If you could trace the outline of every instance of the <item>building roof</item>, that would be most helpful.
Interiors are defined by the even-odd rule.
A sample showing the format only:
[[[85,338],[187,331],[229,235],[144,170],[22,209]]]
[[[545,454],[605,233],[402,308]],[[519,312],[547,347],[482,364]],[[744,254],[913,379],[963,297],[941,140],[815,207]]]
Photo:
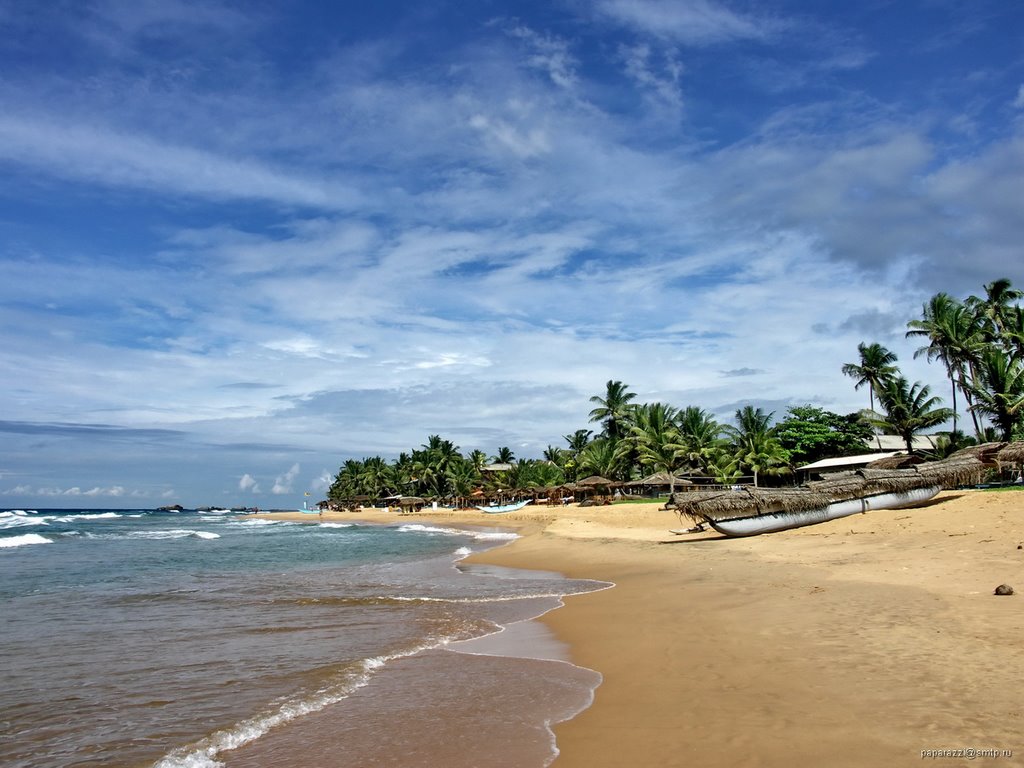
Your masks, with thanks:
[[[880,451],[906,451],[906,443],[900,435],[875,435],[864,440],[868,448]],[[936,435],[915,435],[912,443],[914,450],[933,451],[936,447]]]
[[[872,462],[877,460],[894,456],[898,452],[883,452],[881,453],[876,453],[824,459],[798,467],[799,470],[808,470],[837,469],[855,466],[864,466]]]

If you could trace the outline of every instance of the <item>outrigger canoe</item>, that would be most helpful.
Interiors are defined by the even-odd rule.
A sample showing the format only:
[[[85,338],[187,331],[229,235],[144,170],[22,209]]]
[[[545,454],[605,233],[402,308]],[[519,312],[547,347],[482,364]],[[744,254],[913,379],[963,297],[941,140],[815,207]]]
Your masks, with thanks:
[[[531,503],[531,500],[527,500],[523,501],[517,502],[511,504],[487,506],[477,506],[476,508],[479,510],[489,514],[498,514],[516,511],[523,508],[527,505]]]
[[[835,502],[819,509],[800,511],[758,514],[726,519],[714,519],[709,516],[702,519],[717,532],[730,537],[745,537],[817,524],[876,509],[894,509],[917,505],[934,497],[940,490],[939,485],[900,492],[887,493]]]

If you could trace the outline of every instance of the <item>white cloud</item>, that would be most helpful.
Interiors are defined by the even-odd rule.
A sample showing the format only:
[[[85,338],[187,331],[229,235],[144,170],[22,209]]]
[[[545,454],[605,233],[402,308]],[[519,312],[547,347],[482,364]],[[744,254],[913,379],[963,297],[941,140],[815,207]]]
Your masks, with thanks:
[[[545,72],[554,84],[562,88],[571,89],[577,84],[577,77],[575,72],[576,62],[570,53],[568,43],[553,36],[540,34],[533,30],[520,25],[510,30],[509,34],[523,41],[531,50],[531,55],[527,58],[530,65]]]
[[[335,475],[331,471],[324,469],[321,473],[311,484],[311,490],[318,493],[323,493],[333,484]]]
[[[258,483],[252,475],[246,473],[239,479],[238,488],[241,491],[256,494],[261,492]]]
[[[640,32],[690,45],[707,45],[736,40],[761,39],[773,34],[775,26],[773,22],[739,14],[712,0],[601,0],[596,7],[598,12],[611,20]]]
[[[173,144],[143,135],[49,117],[32,118],[8,114],[0,119],[0,158],[60,177],[106,185],[145,189],[175,196],[183,194],[222,200],[240,199],[263,200],[337,210],[350,207],[361,197],[350,186],[320,178],[300,177],[248,158],[227,157],[207,150]]]
[[[1024,109],[1024,84],[1019,86],[1015,99],[1012,104],[1015,108],[1020,109]]]
[[[281,495],[291,493],[293,489],[293,483],[300,471],[300,466],[297,462],[285,473],[277,477],[272,488],[271,493],[277,495]]]

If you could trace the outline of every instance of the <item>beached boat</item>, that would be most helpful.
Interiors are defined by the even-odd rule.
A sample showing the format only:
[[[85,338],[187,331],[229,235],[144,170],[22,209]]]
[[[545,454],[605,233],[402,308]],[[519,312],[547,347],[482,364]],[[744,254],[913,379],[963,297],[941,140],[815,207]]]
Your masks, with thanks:
[[[924,463],[903,469],[866,468],[854,471],[833,473],[824,479],[810,482],[795,488],[771,489],[743,486],[727,490],[674,493],[672,502],[681,517],[685,515],[697,523],[696,527],[672,532],[691,533],[703,531],[707,525],[725,536],[736,537],[750,536],[818,524],[872,510],[903,508],[921,504],[932,498],[943,488],[976,483],[983,472],[996,462],[995,452],[1006,444],[984,445],[954,455],[944,460]]]
[[[940,491],[938,485],[901,492],[887,493],[835,502],[819,509],[800,511],[757,514],[726,519],[703,518],[705,522],[718,532],[729,537],[745,537],[817,524],[876,509],[893,509],[917,505],[934,497]]]
[[[479,510],[489,514],[498,514],[516,511],[521,509],[532,502],[530,500],[526,500],[524,501],[516,502],[511,504],[487,506],[477,506],[476,508]]]

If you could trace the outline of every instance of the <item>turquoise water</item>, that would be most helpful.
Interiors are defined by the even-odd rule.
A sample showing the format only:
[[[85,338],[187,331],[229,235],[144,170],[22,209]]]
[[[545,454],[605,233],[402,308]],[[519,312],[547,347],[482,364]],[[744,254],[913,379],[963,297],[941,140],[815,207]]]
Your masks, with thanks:
[[[427,525],[381,526],[282,522],[224,514],[164,513],[147,510],[9,510],[0,512],[0,594],[4,607],[0,651],[6,680],[0,695],[0,764],[7,766],[183,766],[546,765],[555,754],[549,726],[587,706],[599,676],[566,663],[554,642],[505,643],[500,653],[454,642],[517,627],[559,605],[562,596],[605,586],[548,574],[459,566],[464,555],[510,541],[512,534],[493,529],[462,531]],[[471,712],[435,721],[424,714],[440,707]],[[406,721],[405,735],[424,727],[418,739],[395,738],[397,717]]]

